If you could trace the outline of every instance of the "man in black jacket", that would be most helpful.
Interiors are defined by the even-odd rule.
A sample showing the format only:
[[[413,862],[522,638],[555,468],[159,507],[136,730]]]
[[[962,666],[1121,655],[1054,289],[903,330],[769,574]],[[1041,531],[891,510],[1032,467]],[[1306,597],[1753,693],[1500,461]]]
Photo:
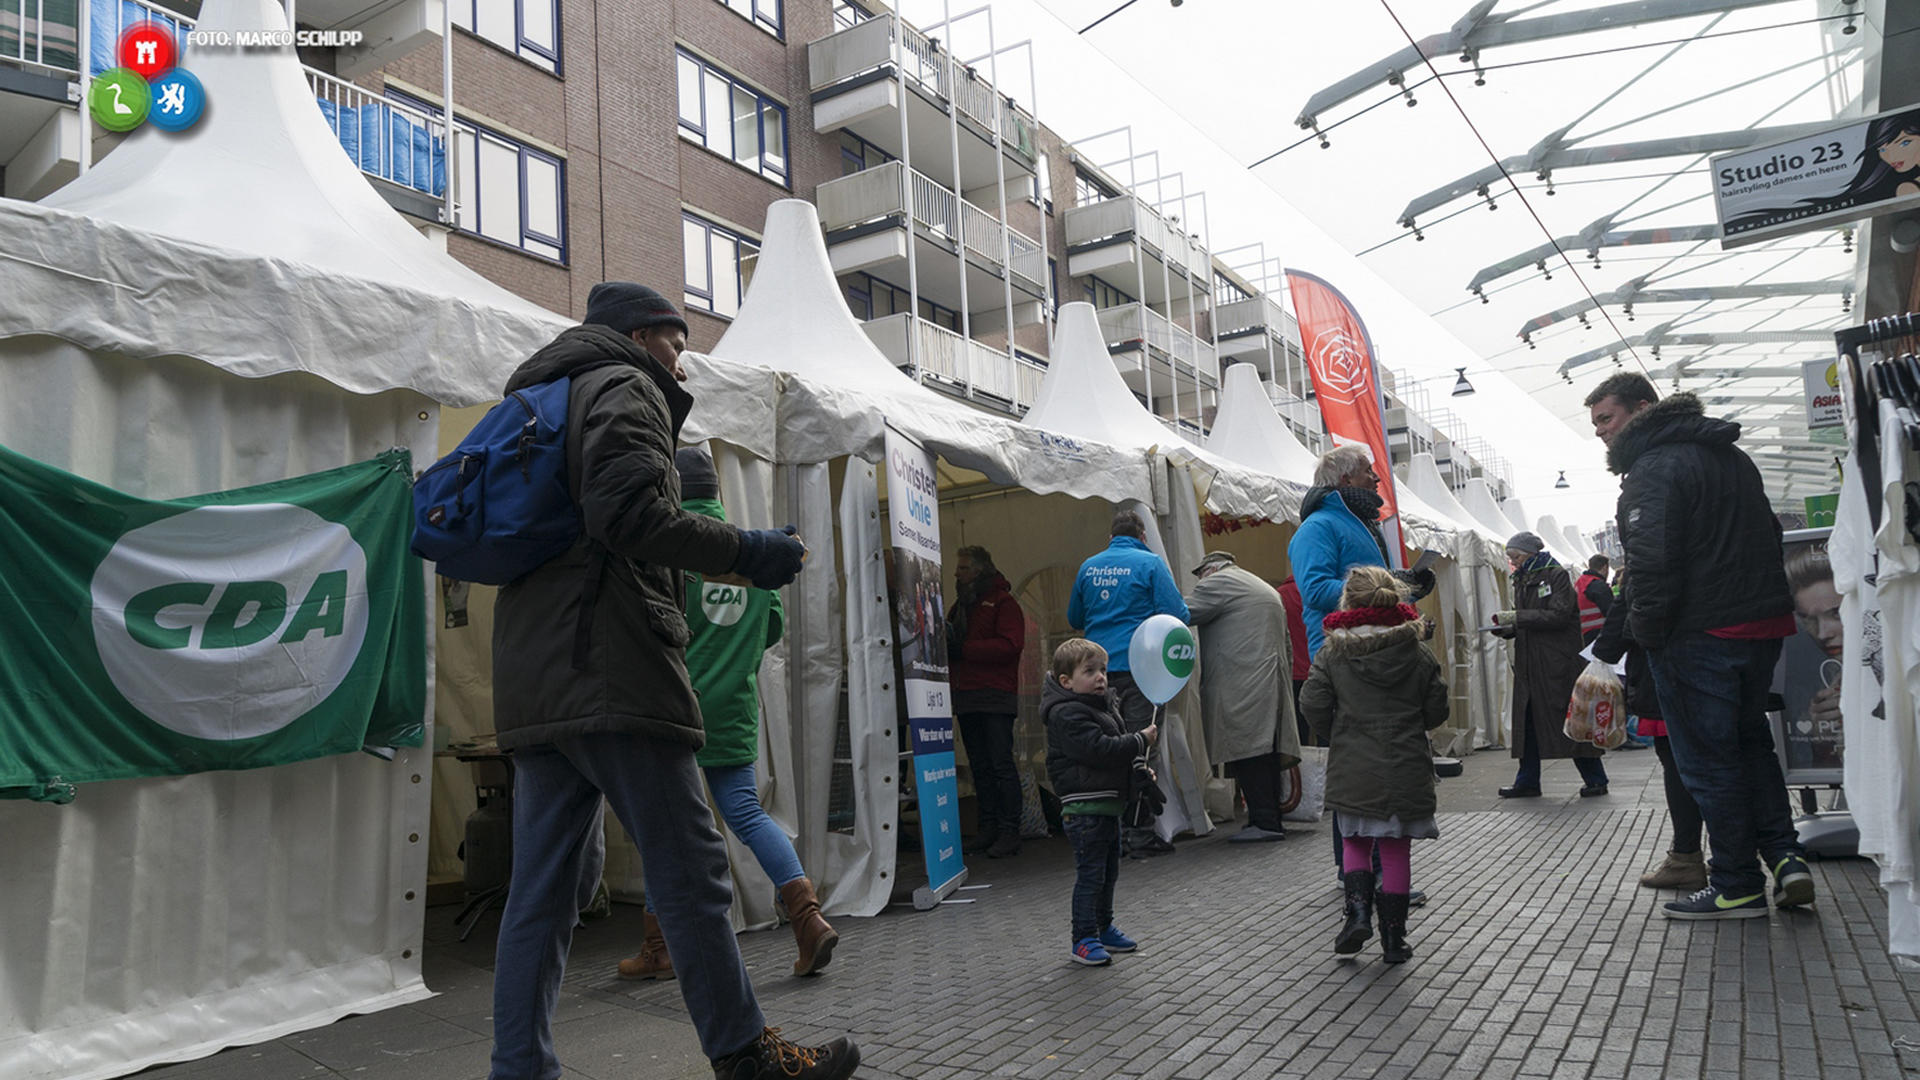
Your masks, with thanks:
[[[798,576],[806,549],[791,530],[744,530],[682,509],[674,445],[694,400],[682,387],[688,326],[668,300],[645,286],[611,281],[593,286],[584,325],[567,330],[519,367],[506,392],[569,376],[567,471],[585,535],[574,548],[501,589],[494,614],[494,705],[499,747],[514,752],[513,877],[497,940],[491,1080],[542,1080],[561,1075],[550,1028],[578,907],[576,893],[603,795],[641,850],[654,903],[693,1024],[719,1080],[841,1080],[857,1067],[859,1050],[844,1036],[816,1049],[793,1046],[764,1024],[728,918],[732,897],[726,850],[709,808],[694,755],[704,742],[701,714],[685,668],[684,570],[741,577],[761,588],[779,588]]]
[[[1774,905],[1784,908],[1812,903],[1815,889],[1792,823],[1785,784],[1764,710],[1783,639],[1795,632],[1778,526],[1755,463],[1735,445],[1740,425],[1706,416],[1698,399],[1688,392],[1660,400],[1645,376],[1623,372],[1604,380],[1585,400],[1597,435],[1608,447],[1608,468],[1623,477],[1616,517],[1633,580],[1626,620],[1628,637],[1645,646],[1676,766],[1704,817],[1713,847],[1708,888],[1663,907],[1669,919],[1755,918],[1767,914],[1765,873],[1754,857],[1757,850],[1774,874]]]

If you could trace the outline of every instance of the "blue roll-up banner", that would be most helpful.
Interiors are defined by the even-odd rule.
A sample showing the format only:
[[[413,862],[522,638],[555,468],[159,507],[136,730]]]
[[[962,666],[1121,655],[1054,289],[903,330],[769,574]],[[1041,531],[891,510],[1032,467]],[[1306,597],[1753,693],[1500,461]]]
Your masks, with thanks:
[[[888,513],[892,554],[890,582],[897,644],[905,701],[922,842],[929,884],[915,892],[915,907],[925,909],[935,906],[966,880],[966,869],[962,860],[953,725],[946,642],[936,474],[931,454],[889,426],[886,435]]]

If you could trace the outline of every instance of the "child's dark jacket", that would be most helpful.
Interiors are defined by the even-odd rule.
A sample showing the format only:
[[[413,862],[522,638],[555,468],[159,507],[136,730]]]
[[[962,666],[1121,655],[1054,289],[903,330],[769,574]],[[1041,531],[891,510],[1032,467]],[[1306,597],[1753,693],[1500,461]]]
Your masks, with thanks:
[[[1074,694],[1050,676],[1042,694],[1041,715],[1048,733],[1047,767],[1053,788],[1068,813],[1076,802],[1125,801],[1134,760],[1144,755],[1147,748],[1145,733],[1126,733],[1106,696]]]

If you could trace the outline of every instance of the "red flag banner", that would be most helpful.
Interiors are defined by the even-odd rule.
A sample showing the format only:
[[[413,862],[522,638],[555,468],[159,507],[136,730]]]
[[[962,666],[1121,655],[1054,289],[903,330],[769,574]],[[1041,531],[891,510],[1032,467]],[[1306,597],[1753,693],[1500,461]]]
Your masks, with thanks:
[[[1381,485],[1383,527],[1395,563],[1404,561],[1399,537],[1397,500],[1384,423],[1383,395],[1371,341],[1359,314],[1337,289],[1318,276],[1287,268],[1285,272],[1308,366],[1322,415],[1337,444],[1360,444],[1369,447]]]

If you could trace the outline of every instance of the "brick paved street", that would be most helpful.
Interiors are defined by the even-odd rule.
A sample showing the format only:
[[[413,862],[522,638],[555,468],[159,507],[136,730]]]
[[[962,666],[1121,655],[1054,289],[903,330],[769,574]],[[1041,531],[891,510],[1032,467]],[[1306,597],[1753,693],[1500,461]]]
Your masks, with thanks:
[[[1668,922],[1636,879],[1665,850],[1665,816],[1652,752],[1608,755],[1614,793],[1582,801],[1570,762],[1549,763],[1546,799],[1503,804],[1493,790],[1511,778],[1511,761],[1497,751],[1468,758],[1466,777],[1441,782],[1443,839],[1415,844],[1414,883],[1433,898],[1409,923],[1416,960],[1396,968],[1380,963],[1376,941],[1355,960],[1331,954],[1339,913],[1326,824],[1297,826],[1286,844],[1226,845],[1226,829],[1159,859],[1123,864],[1116,921],[1143,945],[1108,968],[1084,969],[1067,960],[1067,899],[1074,871],[1064,838],[1029,843],[1017,859],[974,862],[970,903],[835,921],[843,941],[823,977],[791,979],[792,936],[785,930],[744,934],[741,945],[769,1019],[801,1042],[851,1031],[863,1048],[862,1077],[964,1080],[979,1077],[1202,1077],[1557,1078],[1891,1078],[1920,1070],[1920,975],[1898,972],[1885,952],[1885,908],[1865,860],[1814,862],[1819,898],[1812,910],[1716,925]],[[454,907],[430,911],[426,975],[436,999],[142,1075],[154,1080],[270,1080],[333,1076],[380,1080],[467,1080],[487,1074],[493,915],[463,946],[450,923]],[[616,915],[577,936],[556,1035],[568,1077],[615,1080],[709,1076],[674,984],[625,984],[612,977],[614,961],[638,950],[639,908],[616,904]]]

